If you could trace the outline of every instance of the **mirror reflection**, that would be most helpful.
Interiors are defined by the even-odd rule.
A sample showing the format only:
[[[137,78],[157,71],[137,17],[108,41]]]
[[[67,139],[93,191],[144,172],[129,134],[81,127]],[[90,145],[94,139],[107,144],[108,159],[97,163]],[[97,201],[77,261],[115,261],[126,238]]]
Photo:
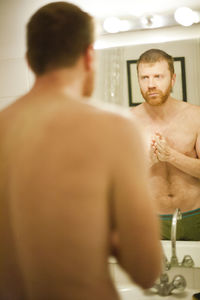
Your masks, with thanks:
[[[150,186],[154,201],[157,205],[161,220],[162,226],[162,239],[171,239],[171,231],[172,217],[175,210],[179,208],[181,212],[181,218],[178,223],[176,238],[178,240],[200,240],[200,162],[199,158],[200,154],[200,108],[186,102],[176,99],[171,96],[171,92],[176,80],[176,75],[174,71],[174,64],[172,56],[159,49],[150,49],[142,54],[138,60],[137,65],[137,71],[140,90],[145,102],[135,107],[131,111],[136,121],[140,126],[145,135],[146,146],[148,154],[150,173]]]
[[[101,76],[101,83],[105,82],[102,97],[108,101],[125,106],[130,106],[130,92],[128,84],[129,76],[127,62],[139,60],[139,64],[129,69],[131,73],[132,95],[136,104],[130,107],[130,111],[144,136],[144,141],[148,154],[148,165],[150,172],[150,186],[152,195],[157,207],[161,222],[162,239],[171,239],[171,233],[172,219],[176,209],[180,209],[180,217],[177,221],[176,234],[176,240],[200,241],[200,175],[199,146],[200,110],[199,106],[200,92],[199,86],[200,52],[200,39],[196,38],[170,42],[129,46],[98,50],[100,61],[104,62],[99,71],[103,74],[104,82]],[[185,91],[183,91],[183,76],[181,67],[177,66],[174,57],[180,57],[184,59]]]

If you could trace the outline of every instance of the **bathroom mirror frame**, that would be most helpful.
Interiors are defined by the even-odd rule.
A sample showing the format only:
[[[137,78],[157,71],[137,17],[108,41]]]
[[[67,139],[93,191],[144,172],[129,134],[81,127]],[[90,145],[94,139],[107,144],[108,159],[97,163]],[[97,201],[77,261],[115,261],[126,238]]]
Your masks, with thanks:
[[[133,59],[135,60],[128,60],[126,61],[127,65],[127,70],[128,86],[128,90],[129,106],[136,106],[140,104],[144,101],[140,92],[140,90],[137,75],[137,70],[136,66],[137,64],[137,60]],[[181,91],[182,99],[179,99],[187,102],[187,95],[186,82],[185,61],[185,57],[174,57],[174,64],[175,72],[177,77],[176,84],[176,89],[182,90]],[[172,91],[172,96],[176,98],[176,90]]]

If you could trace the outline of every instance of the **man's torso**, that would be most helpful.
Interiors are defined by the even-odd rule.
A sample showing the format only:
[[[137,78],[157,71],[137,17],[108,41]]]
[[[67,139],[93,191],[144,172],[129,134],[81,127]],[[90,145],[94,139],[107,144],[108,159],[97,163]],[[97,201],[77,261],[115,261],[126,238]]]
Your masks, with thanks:
[[[0,253],[4,263],[0,273],[0,282],[4,277],[8,278],[2,284],[14,292],[16,288],[11,274],[20,273],[17,285],[26,282],[29,293],[31,299],[53,299],[84,300],[97,299],[118,299],[109,275],[107,259],[109,255],[110,247],[109,243],[111,230],[109,221],[108,202],[110,189],[109,170],[109,162],[112,151],[105,151],[105,146],[110,147],[112,142],[108,124],[105,116],[105,132],[101,128],[103,123],[98,121],[98,113],[95,109],[72,100],[65,104],[65,99],[56,99],[56,104],[52,102],[39,104],[32,101],[28,104],[29,99],[24,99],[14,107],[3,113],[0,122],[2,128],[0,136],[3,145],[0,152],[2,156],[0,193],[3,200],[0,207],[1,215],[1,228],[0,232],[1,246]],[[5,291],[0,283],[0,298],[4,300]],[[12,267],[9,263],[10,259],[14,260]]]
[[[200,207],[200,183],[199,179],[191,176],[178,169],[172,165],[166,162],[158,162],[151,167],[150,172],[150,184],[153,196],[158,206],[159,213],[164,214],[169,214],[174,212],[175,208],[179,207],[183,211],[189,211]],[[144,131],[145,146],[148,153],[150,150],[151,138],[158,132],[161,133],[168,143],[170,147],[187,156],[197,158],[197,154],[195,149],[197,136],[197,132],[199,131],[199,123],[195,119],[197,115],[193,113],[194,107],[192,108],[188,104],[188,110],[185,106],[173,117],[166,122],[150,119],[146,111],[141,108],[137,107],[133,110],[133,114],[138,121]]]

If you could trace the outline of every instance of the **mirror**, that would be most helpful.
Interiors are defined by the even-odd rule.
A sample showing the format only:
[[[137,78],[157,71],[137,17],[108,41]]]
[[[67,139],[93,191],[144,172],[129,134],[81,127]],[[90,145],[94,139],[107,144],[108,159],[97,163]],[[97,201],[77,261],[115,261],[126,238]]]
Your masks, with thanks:
[[[113,103],[126,107],[129,107],[127,60],[135,60],[146,50],[152,48],[157,48],[162,49],[174,57],[185,57],[185,62],[187,97],[187,102],[200,106],[200,24],[196,24],[190,27],[186,27],[176,26],[171,28],[159,29],[152,29],[126,33],[106,35],[99,38],[99,42],[106,43],[109,49],[98,49],[97,54],[99,58],[95,92],[93,97],[103,101]],[[25,44],[24,39],[24,35],[25,24],[28,16],[32,10],[39,6],[39,1],[32,1],[31,5],[28,1],[17,0],[19,1],[1,1],[1,17],[0,22],[2,31],[0,36],[1,46],[0,60],[1,58],[0,69],[1,78],[0,83],[0,110],[11,103],[20,95],[26,92],[31,86],[33,80],[24,60]]]
[[[196,38],[190,39],[189,38],[177,41],[172,41],[161,43],[142,44],[142,40],[140,45],[132,45],[116,47],[105,49],[97,50],[99,58],[99,72],[97,78],[97,87],[94,95],[99,99],[107,102],[114,103],[127,107],[137,105],[143,101],[141,95],[137,78],[136,65],[135,63],[141,54],[147,50],[153,48],[157,48],[163,50],[175,58],[175,71],[177,75],[175,86],[173,90],[172,97],[181,100],[187,101],[192,104],[200,105],[200,55],[200,36]],[[200,180],[199,182],[199,191],[200,189]],[[129,38],[135,38],[133,36]],[[194,184],[198,185],[198,182]]]

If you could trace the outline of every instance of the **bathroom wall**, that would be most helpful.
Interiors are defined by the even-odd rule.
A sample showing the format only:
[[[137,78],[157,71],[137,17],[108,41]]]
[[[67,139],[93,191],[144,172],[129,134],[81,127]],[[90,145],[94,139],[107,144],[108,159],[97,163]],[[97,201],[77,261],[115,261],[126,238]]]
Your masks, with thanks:
[[[28,69],[25,58],[25,26],[27,17],[31,14],[33,7],[29,1],[26,3],[19,0],[15,1],[9,0],[1,0],[0,3],[0,110],[11,103],[17,98],[28,91],[34,79]]]

